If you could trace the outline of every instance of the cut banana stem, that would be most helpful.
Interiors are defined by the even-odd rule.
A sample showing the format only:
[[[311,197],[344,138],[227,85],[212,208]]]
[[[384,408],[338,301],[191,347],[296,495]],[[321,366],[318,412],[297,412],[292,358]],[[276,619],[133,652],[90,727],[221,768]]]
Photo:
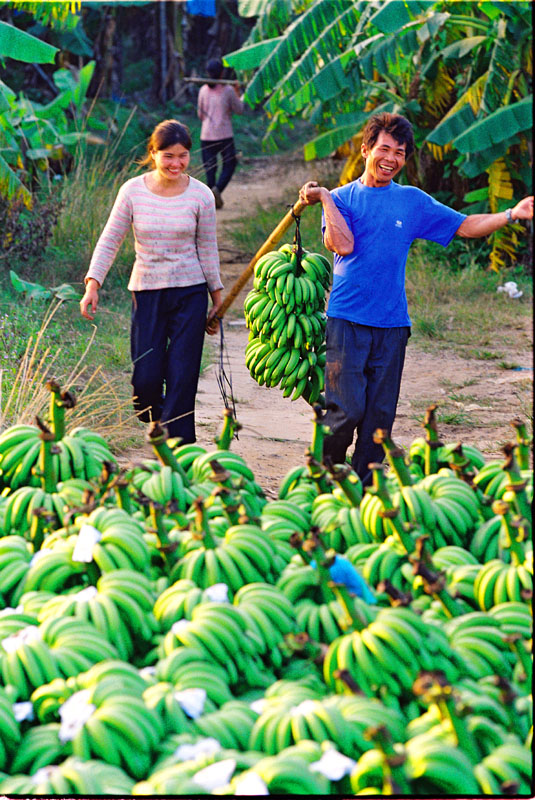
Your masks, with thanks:
[[[38,463],[39,472],[41,480],[41,484],[44,491],[50,494],[57,490],[56,479],[52,456],[52,444],[55,438],[53,433],[49,430],[45,430],[41,428],[39,436],[41,440],[41,444]]]
[[[151,444],[159,461],[165,466],[169,466],[180,475],[185,484],[188,486],[189,482],[185,472],[174,455],[170,447],[168,446],[166,441],[168,437],[166,429],[162,427],[159,423],[151,423],[146,438],[149,444]]]
[[[353,507],[358,507],[362,499],[362,485],[359,476],[352,469],[349,464],[339,464],[337,465],[332,465],[329,470],[334,480],[342,490],[350,502]]]
[[[323,449],[325,436],[330,435],[330,431],[329,427],[323,424],[323,413],[320,405],[317,403],[312,406],[314,411],[312,441],[310,449],[310,453],[316,461],[321,462],[323,461]]]
[[[522,470],[526,470],[530,468],[530,455],[532,443],[532,438],[528,436],[525,422],[518,419],[513,419],[510,424],[515,428],[517,444],[516,445],[516,452],[519,468]]]
[[[412,537],[409,532],[405,530],[403,523],[399,516],[399,508],[395,508],[387,488],[386,479],[384,473],[384,464],[373,463],[368,466],[372,472],[372,486],[365,487],[367,492],[378,497],[382,505],[382,509],[378,512],[381,517],[389,522],[393,530],[394,535],[398,538],[405,550],[409,555],[414,551],[414,542]]]
[[[229,450],[235,432],[241,427],[235,418],[231,409],[225,408],[223,415],[224,419],[221,433],[214,438],[218,449]]]
[[[511,512],[510,504],[504,500],[497,500],[492,505],[492,509],[496,515],[501,517],[502,532],[503,532],[502,540],[504,549],[509,550],[511,555],[511,562],[516,566],[524,563],[525,557],[524,547],[519,539],[519,530],[520,526],[517,522],[515,526],[515,520]]]
[[[382,444],[387,458],[398,479],[401,486],[410,486],[413,482],[409,468],[405,461],[403,450],[397,447],[391,438],[388,431],[384,429],[377,429],[373,435],[373,439],[376,444]]]
[[[424,470],[426,475],[436,474],[438,468],[438,449],[442,444],[439,440],[438,431],[435,414],[438,405],[432,403],[426,410],[424,418],[423,426],[426,431],[425,443],[426,442],[424,458]]]

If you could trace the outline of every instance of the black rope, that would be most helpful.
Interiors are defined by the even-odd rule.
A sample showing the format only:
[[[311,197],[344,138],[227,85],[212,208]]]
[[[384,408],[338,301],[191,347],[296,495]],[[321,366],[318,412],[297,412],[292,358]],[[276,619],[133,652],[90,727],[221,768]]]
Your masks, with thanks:
[[[300,227],[301,219],[301,215],[296,215],[292,206],[291,215],[295,222],[295,231],[293,243],[296,247],[297,265],[298,271],[301,267],[301,261],[303,252]]]
[[[223,325],[223,320],[216,316],[216,318],[219,322],[220,337],[219,352],[219,360],[216,372],[216,380],[226,409],[231,409],[234,419],[237,419],[236,407],[232,384],[232,379],[229,356],[225,345]],[[234,438],[239,439],[237,431],[234,431]]]

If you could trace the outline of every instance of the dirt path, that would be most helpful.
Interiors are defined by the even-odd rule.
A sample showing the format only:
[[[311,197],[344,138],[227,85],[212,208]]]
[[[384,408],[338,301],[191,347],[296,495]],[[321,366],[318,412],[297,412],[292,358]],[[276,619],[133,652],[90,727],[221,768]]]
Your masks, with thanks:
[[[516,416],[526,419],[529,412],[532,388],[531,334],[527,323],[525,329],[516,332],[516,343],[505,356],[523,368],[517,371],[500,369],[491,362],[461,358],[452,351],[425,352],[411,341],[408,349],[397,416],[393,432],[396,442],[404,446],[423,433],[420,425],[426,406],[433,401],[448,411],[451,423],[440,429],[445,442],[461,441],[478,445],[489,457],[500,457],[500,446],[514,437],[509,421]],[[243,299],[252,286],[251,281],[228,311],[224,322],[225,372],[231,378],[238,419],[243,428],[232,448],[244,457],[262,486],[270,496],[274,496],[281,479],[289,468],[303,462],[303,452],[310,442],[312,410],[304,400],[291,401],[283,398],[280,390],[260,387],[250,376],[243,362],[248,333],[242,315]],[[321,166],[271,157],[254,161],[247,170],[236,174],[224,193],[224,207],[218,211],[218,236],[221,249],[222,273],[226,293],[248,263],[236,261],[236,249],[226,234],[228,224],[243,214],[245,209],[276,202],[289,187],[297,193],[304,180],[321,178]],[[214,362],[201,377],[196,410],[198,442],[210,447],[221,423],[221,415],[224,405],[217,382],[219,341],[212,341]],[[263,242],[254,242],[250,249],[258,248]],[[286,211],[281,205],[281,218]]]

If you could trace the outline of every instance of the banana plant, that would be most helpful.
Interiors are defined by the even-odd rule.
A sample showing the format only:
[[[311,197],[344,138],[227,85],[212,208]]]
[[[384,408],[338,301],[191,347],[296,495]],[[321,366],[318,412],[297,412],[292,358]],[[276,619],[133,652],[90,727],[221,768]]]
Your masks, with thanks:
[[[51,102],[44,104],[31,101],[22,92],[18,95],[4,82],[0,80],[0,193],[12,202],[22,201],[27,208],[32,207],[32,195],[29,183],[35,174],[48,172],[50,161],[64,159],[82,141],[86,140],[90,134],[81,130],[81,116],[87,92],[95,67],[95,62],[91,61],[80,69],[77,79],[66,69],[58,69],[53,73],[51,85],[55,88],[56,96]],[[0,60],[7,57],[23,62],[37,64],[53,64],[60,49],[6,22],[0,20]],[[79,3],[53,3],[27,3],[24,10],[32,14],[39,23],[74,29],[78,19],[74,12],[79,9]]]
[[[291,131],[294,117],[306,118],[315,125],[319,134],[304,146],[305,160],[327,156],[336,150],[348,158],[339,183],[355,180],[362,169],[359,134],[371,111],[390,111],[404,114],[413,124],[419,154],[406,165],[410,181],[431,192],[439,183],[450,191],[447,202],[467,203],[469,213],[501,210],[509,205],[515,191],[525,195],[530,184],[529,133],[531,126],[531,20],[529,3],[492,0],[485,2],[397,0],[314,0],[306,5],[293,0],[284,4],[267,2],[243,49],[225,55],[224,61],[249,79],[244,98],[251,106],[263,103],[270,119],[264,145],[276,150],[279,137]],[[517,229],[510,227],[493,235],[490,266],[498,270],[518,249]],[[465,179],[454,183],[448,179],[455,170]],[[467,192],[468,180],[476,185]]]

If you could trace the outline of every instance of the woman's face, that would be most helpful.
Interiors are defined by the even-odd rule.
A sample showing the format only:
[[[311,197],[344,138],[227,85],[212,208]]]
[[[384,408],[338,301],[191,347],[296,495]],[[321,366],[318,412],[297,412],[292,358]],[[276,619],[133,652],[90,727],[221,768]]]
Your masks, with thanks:
[[[188,167],[190,158],[189,150],[180,144],[173,144],[161,150],[153,150],[151,154],[154,164],[155,169],[159,175],[161,177],[168,181],[177,181]]]

